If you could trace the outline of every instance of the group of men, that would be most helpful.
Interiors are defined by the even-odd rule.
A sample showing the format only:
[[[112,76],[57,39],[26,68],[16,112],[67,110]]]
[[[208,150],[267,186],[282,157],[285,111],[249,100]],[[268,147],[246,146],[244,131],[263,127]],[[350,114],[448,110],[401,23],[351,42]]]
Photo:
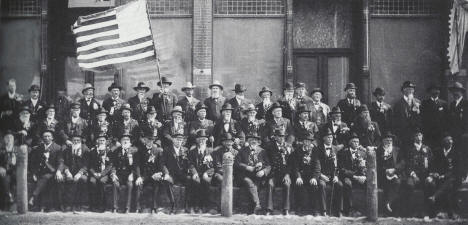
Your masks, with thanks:
[[[87,83],[82,90],[83,98],[73,102],[61,91],[50,105],[40,99],[41,88],[37,85],[30,86],[28,100],[16,93],[16,80],[8,80],[8,93],[0,98],[0,118],[3,141],[0,150],[0,177],[2,206],[13,202],[16,154],[22,147],[29,151],[28,178],[34,187],[28,204],[42,208],[51,206],[43,203],[45,192],[52,190],[56,198],[53,204],[63,210],[80,210],[87,198],[91,210],[106,211],[106,185],[113,185],[113,211],[129,212],[135,190],[136,212],[142,212],[142,195],[145,188],[151,190],[151,212],[160,212],[159,195],[166,194],[171,202],[170,212],[176,212],[174,185],[186,186],[185,209],[191,213],[207,211],[212,205],[209,200],[211,186],[219,187],[223,180],[223,156],[230,153],[234,158],[234,184],[247,189],[249,204],[248,212],[257,214],[265,210],[267,215],[274,211],[273,194],[276,186],[282,186],[282,212],[288,216],[291,206],[290,194],[294,192],[296,213],[305,213],[311,207],[314,214],[349,215],[353,212],[352,189],[366,187],[366,159],[368,151],[376,151],[378,182],[384,193],[385,212],[389,215],[416,216],[412,210],[412,194],[416,188],[424,190],[425,214],[434,217],[441,208],[453,215],[456,189],[466,178],[466,169],[461,161],[468,155],[462,146],[468,123],[468,102],[464,97],[465,89],[459,82],[450,88],[455,100],[449,104],[439,97],[441,88],[433,85],[428,89],[429,97],[422,102],[414,96],[415,85],[407,80],[401,87],[402,97],[392,106],[385,102],[385,90],[379,87],[374,90],[375,101],[368,106],[360,103],[356,95],[357,86],[351,82],[345,86],[346,97],[331,108],[321,100],[324,94],[320,88],[313,88],[309,94],[304,83],[285,83],[281,99],[272,100],[273,92],[266,86],[257,93],[262,100],[256,104],[245,97],[246,87],[240,84],[233,86],[234,97],[230,99],[223,97],[224,86],[216,81],[209,85],[210,96],[202,102],[194,97],[194,87],[190,82],[181,89],[186,95],[180,98],[171,91],[172,82],[164,76],[158,83],[159,89],[150,99],[147,95],[151,88],[141,81],[133,88],[137,94],[125,101],[121,97],[122,87],[114,83],[107,89],[111,95],[100,104],[94,97],[95,88]],[[258,194],[260,188],[267,188],[267,206],[261,206]],[[125,185],[127,192],[125,208],[119,209],[120,192]]]

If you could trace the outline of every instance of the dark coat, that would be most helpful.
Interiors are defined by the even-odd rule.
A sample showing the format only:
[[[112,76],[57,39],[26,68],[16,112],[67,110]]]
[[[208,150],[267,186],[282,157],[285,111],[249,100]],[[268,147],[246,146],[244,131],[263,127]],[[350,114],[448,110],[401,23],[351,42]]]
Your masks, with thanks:
[[[31,111],[31,118],[30,116],[31,121],[35,122],[44,118],[45,108],[47,104],[45,101],[43,101],[40,99],[37,101],[36,106],[33,106],[31,99],[26,100],[28,101],[23,102],[22,106],[28,106]]]
[[[392,151],[392,156],[386,159],[385,160],[384,154],[384,150],[382,146],[379,146],[376,151],[377,165],[377,171],[378,183],[381,184],[385,184],[384,180],[386,180],[386,170],[389,169],[396,169],[395,174],[399,176],[400,177],[403,175],[405,166],[405,161],[404,154],[400,154],[400,149],[394,145]]]
[[[285,175],[287,174],[291,176],[293,173],[294,158],[293,155],[294,149],[289,144],[285,144],[280,146],[274,141],[265,144],[265,149],[267,152],[270,160],[271,170],[270,176],[282,180]]]
[[[201,121],[198,119],[196,119],[189,122],[189,128],[188,128],[191,141],[193,142],[194,141],[196,136],[196,132],[201,129],[205,129],[208,135],[211,136],[213,131],[214,126],[214,122],[208,119]]]
[[[45,147],[43,144],[37,146],[32,149],[30,154],[28,158],[29,173],[33,175],[41,176],[45,174],[54,174],[58,170],[63,171],[64,167],[64,163],[63,154],[62,148],[57,144],[53,142],[49,148],[49,156],[48,161],[44,153],[46,152]]]
[[[109,112],[109,119],[110,119],[114,122],[116,122],[122,120],[122,116],[121,107],[125,104],[125,100],[121,99],[114,100],[110,97],[103,101],[102,106],[105,109]],[[114,107],[114,111],[112,115],[110,115],[112,107],[113,109]]]
[[[453,100],[450,104],[449,113],[449,125],[450,123],[449,131],[452,136],[456,139],[458,138],[467,131],[468,131],[468,101],[464,97],[457,106],[455,106],[456,102],[454,101]]]
[[[0,97],[0,129],[4,131],[11,128],[13,122],[15,117],[17,117],[17,113],[19,108],[21,105],[21,100],[20,102],[21,97],[17,94],[15,94],[14,98],[10,100],[8,93],[1,96]],[[12,112],[12,114],[10,115],[6,115],[7,110]]]
[[[377,122],[379,126],[381,132],[384,133],[392,130],[392,113],[393,111],[391,107],[388,103],[382,102],[381,106],[377,106],[379,105],[375,101],[370,104],[369,109],[370,115],[373,121]]]
[[[306,137],[310,135],[315,137],[315,140],[320,140],[319,129],[315,122],[308,121],[304,121],[301,125],[301,123],[299,120],[293,127],[294,133],[297,141],[301,141]]]
[[[296,180],[298,178],[302,178],[306,184],[310,179],[314,178],[318,181],[320,177],[321,173],[320,153],[317,149],[313,149],[309,152],[304,150],[302,145],[295,150],[292,157],[294,158],[294,164],[293,169]]]
[[[354,104],[350,104],[347,98],[340,100],[337,105],[341,110],[342,112],[342,121],[351,126],[354,122],[357,116],[357,109],[361,104],[359,100],[358,99],[354,99]]]
[[[188,127],[186,123],[187,122],[181,122],[178,124],[178,128],[176,129],[173,121],[171,120],[169,121],[167,121],[165,125],[162,128],[162,144],[165,145],[172,145],[173,141],[172,135],[177,134],[181,134],[186,137],[188,136]]]
[[[238,121],[239,121],[244,117],[243,114],[243,109],[247,107],[247,105],[251,103],[252,102],[250,99],[246,99],[246,98],[242,101],[240,105],[239,104],[236,98],[237,97],[234,97],[230,99],[229,98],[228,103],[230,103],[234,110],[233,110],[232,114],[232,118]]]
[[[189,163],[189,174],[191,175],[198,174],[199,176],[203,176],[201,175],[206,172],[207,174],[212,176],[214,173],[213,157],[211,155],[214,149],[206,147],[204,154],[199,154],[199,150],[198,150],[197,146],[192,146],[192,147],[189,151],[188,155]]]
[[[298,104],[296,99],[294,98],[289,101],[284,98],[285,97],[281,97],[277,102],[282,106],[282,112],[283,116],[291,121],[295,121],[296,116],[296,112],[297,106]],[[269,118],[267,119],[271,119],[273,117],[268,116]],[[263,108],[263,105],[262,106]],[[271,115],[271,112],[270,113]]]
[[[275,130],[280,129],[281,129],[285,130],[287,137],[287,139],[286,139],[289,143],[293,143],[295,139],[294,129],[293,128],[291,123],[289,119],[282,117],[277,121],[273,119],[269,121],[267,121],[265,128],[265,136],[263,141],[266,142],[270,141],[272,136],[274,135]]]
[[[197,117],[195,110],[196,105],[201,101],[199,100],[194,97],[192,102],[189,102],[189,101],[186,96],[184,96],[178,100],[177,105],[179,105],[181,106],[184,113],[184,120],[187,122],[189,122],[196,119]]]
[[[63,152],[63,156],[65,167],[74,175],[80,172],[83,174],[87,174],[88,168],[87,170],[88,164],[89,158],[88,158],[90,154],[89,153],[90,150],[88,148],[85,144],[82,144],[81,154],[79,155],[73,154],[72,148],[71,147],[67,147]]]
[[[163,149],[159,148],[155,146],[154,145],[152,149],[147,149],[145,145],[145,147],[140,149],[135,156],[138,157],[138,162],[136,170],[136,176],[138,177],[142,177],[146,180],[151,178],[155,173],[162,172],[163,162]]]
[[[376,122],[372,121],[369,126],[373,126],[374,128],[373,130],[369,130],[369,127],[364,127],[361,123],[357,122],[354,123],[354,125],[351,130],[356,133],[359,137],[361,145],[365,147],[370,146],[379,146],[380,144],[381,134],[379,126]]]
[[[34,126],[36,125],[31,121],[30,121],[29,127],[25,127],[25,126],[19,119],[15,119],[13,123],[13,126],[12,131],[15,132],[15,140],[18,140],[18,145],[26,144],[26,145],[30,146],[34,146],[38,144],[38,139],[35,139],[36,143],[33,143],[33,139],[38,138],[34,135],[38,134],[33,130],[38,127]],[[19,132],[23,130],[26,131],[27,135],[25,137],[24,135],[19,133]]]
[[[57,96],[57,97],[54,102],[55,108],[55,112],[56,118],[60,121],[64,120],[65,119],[70,116],[70,111],[71,100],[64,96]]]
[[[204,100],[204,104],[208,107],[207,112],[207,116],[206,118],[211,120],[213,121],[217,121],[221,116],[220,110],[226,101],[226,98],[222,96],[219,97],[219,98],[215,100],[214,98],[210,97],[209,97]]]
[[[366,161],[365,163],[366,156],[365,149],[361,149],[360,147],[357,151],[357,155],[356,159],[353,160],[351,152],[349,148],[345,148],[337,152],[337,163],[339,174],[340,179],[349,178],[351,179],[354,175],[359,176],[366,176]]]
[[[442,137],[444,132],[448,131],[448,127],[449,123],[447,123],[448,119],[449,111],[447,102],[441,99],[434,101],[431,98],[423,100],[421,107],[421,112],[422,126],[423,130],[426,140],[430,140],[435,139],[433,141],[438,143]]]
[[[128,99],[127,101],[130,106],[132,110],[132,114],[131,112],[132,118],[133,118],[137,120],[139,122],[145,120],[146,116],[146,113],[143,108],[141,104],[140,100],[137,95]],[[144,98],[145,101],[147,101],[148,106],[150,102],[150,99],[148,98]]]
[[[69,118],[66,122],[65,122],[61,128],[62,128],[59,132],[59,137],[61,142],[65,144],[65,141],[70,139],[70,135],[75,134],[81,135],[82,136],[86,136],[90,134],[89,130],[90,131],[86,121],[80,117],[79,116],[76,122],[77,123],[72,123],[72,121],[70,117]]]
[[[155,93],[149,105],[150,106],[154,106],[157,112],[157,119],[161,121],[163,121],[171,119],[171,112],[172,110],[176,105],[178,101],[177,96],[171,92],[166,94],[160,93]]]
[[[216,123],[213,129],[213,134],[215,141],[214,146],[218,146],[221,145],[221,137],[226,133],[231,133],[234,138],[239,138],[241,141],[242,144],[245,140],[245,134],[243,133],[239,123],[236,120],[232,119],[229,122],[229,128],[227,132],[224,128],[224,123],[222,118],[215,122]]]
[[[141,129],[140,129],[138,121],[137,121],[134,119],[130,118],[130,120],[127,125],[125,125],[123,120],[115,123],[113,125],[113,137],[120,139],[121,135],[127,132],[131,134],[132,136],[132,138],[131,138],[133,142],[137,140],[139,140],[140,137],[142,137]]]
[[[93,99],[92,97],[91,103],[88,105],[86,102],[85,98],[83,98],[79,100],[81,112],[80,110],[80,117],[84,118],[88,123],[88,125],[92,125],[96,117],[96,116],[100,109],[100,105],[99,104],[94,97]],[[97,106],[95,110],[94,105],[94,104]]]
[[[405,172],[402,176],[406,177],[410,175],[413,170],[419,178],[424,180],[428,176],[430,171],[432,167],[433,157],[432,150],[426,145],[422,144],[420,151],[417,151],[413,143],[410,144],[401,155],[407,153],[405,168]]]
[[[421,119],[420,114],[413,110],[413,107],[417,107],[417,105],[420,105],[420,101],[415,97],[411,105],[406,102],[402,96],[395,104],[393,108],[393,118],[392,120],[394,132],[400,139],[404,141],[410,139],[416,129],[421,128]]]
[[[342,122],[338,125],[336,131],[333,130],[333,122],[331,121],[327,123],[322,127],[322,133],[323,133],[328,129],[330,129],[332,131],[333,135],[333,145],[341,145],[339,144],[347,145],[348,139],[350,134],[349,130],[347,131],[343,130],[346,128],[348,128],[350,129],[346,123]]]
[[[111,153],[110,149],[106,149],[106,150],[102,152],[98,152],[97,148],[92,148],[88,153],[86,157],[86,158],[90,159],[88,161],[88,170],[91,176],[95,177],[97,179],[99,179],[108,175],[112,172],[113,168],[113,162],[111,158],[112,153]],[[96,173],[100,173],[100,177],[96,177]],[[101,165],[105,166],[102,169]]]
[[[215,174],[224,175],[223,162],[223,157],[226,152],[227,152],[224,146],[220,146],[219,148],[215,148],[211,155],[213,159],[213,163],[214,171]],[[236,155],[237,157],[238,151],[234,149],[231,149],[230,152],[234,157],[235,159]],[[234,170],[234,177],[236,174],[236,170]]]
[[[138,164],[139,164],[138,160],[139,160],[138,156],[136,155],[137,149],[134,147],[130,147],[125,154],[122,151],[122,147],[118,147],[113,151],[109,154],[109,157],[112,162],[113,168],[120,182],[126,182],[128,178],[128,176],[132,173],[136,174],[136,169]]]
[[[263,102],[261,102],[257,104],[256,105],[257,112],[256,117],[257,119],[262,120],[262,119],[268,121],[272,119],[273,119],[272,111],[271,110],[271,106],[273,103],[272,101],[270,105],[268,108],[266,108],[264,107]]]
[[[433,152],[433,159],[432,163],[431,172],[440,174],[441,175],[445,176],[445,178],[457,178],[460,174],[459,175],[460,169],[459,165],[460,166],[459,162],[460,158],[460,155],[453,146],[452,149],[447,156],[444,155],[444,151],[443,148],[436,148]]]
[[[251,122],[248,121],[248,118],[243,118],[240,122],[240,127],[242,131],[246,136],[250,134],[256,134],[261,136],[262,138],[265,134],[264,135],[265,130],[265,124],[266,126],[265,120],[260,120],[256,119]]]
[[[269,177],[271,171],[271,167],[269,158],[267,152],[263,148],[259,147],[252,151],[250,147],[245,147],[240,150],[235,159],[234,165],[238,172],[237,174],[240,178],[247,177],[254,179],[258,179],[256,175],[257,171],[263,170],[265,174],[263,178]],[[247,166],[255,167],[258,163],[262,163],[262,168],[256,168],[253,172],[247,171]]]
[[[163,173],[170,175],[175,183],[184,183],[186,179],[188,172],[189,168],[188,149],[182,146],[181,149],[182,153],[178,156],[177,156],[175,151],[173,145],[169,145],[164,148],[163,157]]]
[[[321,174],[326,175],[329,179],[333,179],[333,177],[338,175],[337,170],[337,153],[340,149],[335,145],[331,145],[330,153],[331,154],[327,155],[326,150],[324,144],[320,144],[317,148],[318,153],[319,152],[320,156]]]

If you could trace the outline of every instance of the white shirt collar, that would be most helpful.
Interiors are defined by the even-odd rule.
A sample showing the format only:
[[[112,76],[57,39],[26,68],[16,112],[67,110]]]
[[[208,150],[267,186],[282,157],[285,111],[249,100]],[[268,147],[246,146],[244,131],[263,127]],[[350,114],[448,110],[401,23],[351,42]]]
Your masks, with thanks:
[[[450,152],[451,152],[452,148],[448,149],[445,149],[444,147],[444,155],[447,157]]]
[[[37,105],[38,99],[32,99],[31,97],[31,101],[34,107]]]
[[[177,148],[175,147],[177,146],[173,146],[175,153],[177,157],[180,155],[180,151],[181,147]]]
[[[14,99],[16,94],[17,93],[12,93],[8,92],[8,96],[10,99]]]
[[[456,102],[455,106],[458,106],[461,101],[463,98],[464,97],[461,97],[454,102]]]
[[[417,151],[421,151],[420,150],[422,146],[422,143],[414,143],[414,147],[415,146]]]

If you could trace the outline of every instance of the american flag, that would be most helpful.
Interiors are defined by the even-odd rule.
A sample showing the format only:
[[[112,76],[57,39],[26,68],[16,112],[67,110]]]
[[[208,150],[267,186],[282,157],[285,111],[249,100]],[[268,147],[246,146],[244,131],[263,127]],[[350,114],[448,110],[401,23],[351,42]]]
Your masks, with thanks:
[[[115,8],[85,16],[80,16],[73,26],[72,30],[76,38],[77,56],[79,67],[88,71],[102,71],[123,68],[132,65],[155,60],[156,58],[153,39],[146,4],[146,0],[137,0]]]

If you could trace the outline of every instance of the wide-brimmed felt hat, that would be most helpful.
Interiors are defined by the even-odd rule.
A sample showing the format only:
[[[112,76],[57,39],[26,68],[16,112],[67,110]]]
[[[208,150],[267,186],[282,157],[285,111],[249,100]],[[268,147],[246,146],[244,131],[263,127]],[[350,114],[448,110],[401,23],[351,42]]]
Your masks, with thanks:
[[[182,91],[184,91],[188,89],[195,89],[193,88],[197,87],[190,82],[187,82],[186,85],[181,88]]]
[[[344,89],[344,91],[346,91],[350,89],[357,89],[356,85],[354,83],[350,82],[351,83],[347,83]]]
[[[150,106],[147,111],[146,113],[148,114],[157,113],[157,111],[156,111],[154,106]]]
[[[386,131],[382,137],[382,139],[389,138],[390,138],[394,139],[395,137],[395,136],[392,132],[388,131]]]
[[[133,90],[137,91],[140,90],[145,90],[145,92],[147,92],[151,89],[143,82],[138,82],[137,86],[132,88],[134,89]]]
[[[126,110],[130,111],[131,113],[133,111],[130,105],[131,104],[125,103],[127,104],[123,104],[121,108],[121,111]]]
[[[254,138],[258,140],[261,140],[261,138],[257,132],[251,132],[246,135],[246,140],[250,138]]]
[[[184,114],[184,112],[181,106],[180,105],[176,105],[171,111],[171,115],[174,113],[179,113]]]
[[[401,90],[405,89],[406,88],[416,88],[416,85],[410,81],[405,81],[402,85]]]
[[[161,77],[161,80],[156,83],[158,84],[156,85],[161,86],[161,84],[167,84],[172,85],[172,82],[166,77]]]
[[[25,105],[23,106],[21,106],[19,110],[19,114],[20,113],[24,111],[26,111],[30,113],[33,111],[28,107],[30,106]]]
[[[82,90],[82,94],[84,94],[84,92],[90,89],[95,90],[95,89],[91,83],[85,83],[84,88]]]
[[[297,113],[300,114],[304,112],[308,112],[306,113],[312,112],[308,109],[307,105],[303,104],[299,104],[301,105],[298,105],[297,109]]]
[[[261,97],[264,92],[269,92],[271,96],[272,94],[273,96],[273,92],[267,87],[262,87],[262,88],[259,92],[259,96]]]
[[[50,109],[54,109],[55,111],[55,105],[54,104],[50,104],[45,107],[45,111],[49,110]]]
[[[119,84],[118,86],[114,81],[108,88],[108,90],[109,92],[114,89],[117,89],[122,90],[122,88]]]
[[[231,110],[235,110],[234,109],[230,103],[225,103],[222,107],[220,111],[220,112],[228,110],[233,111]]]
[[[84,137],[83,136],[81,132],[73,132],[70,134],[70,138],[79,137],[80,139]]]
[[[103,107],[101,107],[101,108],[96,115],[97,116],[103,114],[108,115],[109,112]]]
[[[280,109],[284,108],[277,102],[276,102],[272,104],[270,108],[271,110],[272,111],[273,111],[278,108]]]
[[[452,85],[454,86],[452,86],[448,89],[453,92],[454,91],[459,91],[466,92],[466,90],[460,82],[456,82]]]
[[[127,137],[132,138],[132,137],[131,133],[127,130],[123,130],[125,131],[121,134],[120,139],[125,138],[123,137]]]
[[[235,86],[233,90],[231,91],[234,91],[236,93],[241,93],[247,91],[247,89],[244,85],[240,84],[235,84]]]
[[[312,95],[317,92],[322,93],[320,94],[324,95],[324,93],[321,88],[313,88],[310,94],[311,95]]]
[[[202,109],[208,110],[207,109],[209,108],[202,102],[198,102],[200,103],[197,103],[196,107],[195,112],[197,112]]]
[[[215,86],[219,87],[222,91],[224,88],[223,86],[219,81],[215,80],[214,82],[213,80],[213,83],[209,85],[209,89],[210,89]]]
[[[286,133],[284,129],[278,129],[274,130],[273,136],[274,135],[275,136],[282,136],[282,137],[286,136]]]
[[[295,86],[295,89],[300,88],[306,88],[306,84],[302,82],[297,82]]]
[[[81,104],[78,102],[74,102],[72,103],[71,104],[70,109],[80,109],[81,108]]]
[[[384,89],[380,87],[378,87],[374,90],[373,95],[375,96],[379,96],[377,95],[381,96],[385,96],[385,94],[386,94]]]
[[[206,129],[199,129],[196,133],[196,138],[200,138],[204,137],[205,138],[209,137],[208,132],[207,134]]]
[[[33,84],[33,86],[32,84],[28,90],[28,92],[35,91],[40,91],[40,89],[39,85]]]
[[[359,136],[356,134],[358,133],[352,132],[349,137],[348,141],[349,141],[356,138],[359,139]]]
[[[221,139],[221,141],[230,140],[232,141],[234,138],[231,133],[227,132],[229,133],[226,133],[222,134]]]
[[[431,84],[427,89],[426,91],[429,92],[435,89],[436,90],[442,91],[441,90],[441,86],[436,84]]]
[[[340,108],[341,107],[335,106],[331,109],[331,110],[329,114],[331,115],[336,114],[341,114],[342,112]]]
[[[284,85],[283,90],[288,90],[293,91],[294,89],[294,85],[290,82],[286,82]]]
[[[251,103],[247,105],[247,107],[242,111],[245,113],[249,113],[247,112],[253,111],[257,112],[257,110],[254,104]]]
[[[359,114],[363,112],[369,112],[368,106],[366,104],[362,104],[364,105],[359,106],[357,110],[358,115]]]
[[[322,137],[329,136],[329,135],[333,135],[333,133],[331,129],[329,128],[325,129],[324,129],[321,134]]]

